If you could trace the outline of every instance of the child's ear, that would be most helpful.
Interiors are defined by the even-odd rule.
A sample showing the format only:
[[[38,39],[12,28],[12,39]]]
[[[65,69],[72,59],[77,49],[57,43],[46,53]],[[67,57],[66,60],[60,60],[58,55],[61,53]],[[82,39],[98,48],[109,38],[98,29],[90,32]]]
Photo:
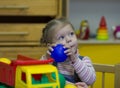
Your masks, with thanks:
[[[51,44],[49,43],[47,43],[48,48]]]

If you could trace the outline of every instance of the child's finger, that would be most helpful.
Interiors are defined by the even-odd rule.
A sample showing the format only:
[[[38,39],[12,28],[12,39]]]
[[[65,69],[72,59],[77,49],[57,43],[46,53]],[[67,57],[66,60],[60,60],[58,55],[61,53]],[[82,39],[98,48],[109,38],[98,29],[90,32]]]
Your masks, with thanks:
[[[79,86],[80,86],[84,88],[88,88],[87,84],[83,82],[79,82],[74,85]]]
[[[46,52],[48,53],[46,54],[51,55],[51,52],[49,51]]]
[[[54,50],[52,47],[48,47],[48,49],[50,52]]]

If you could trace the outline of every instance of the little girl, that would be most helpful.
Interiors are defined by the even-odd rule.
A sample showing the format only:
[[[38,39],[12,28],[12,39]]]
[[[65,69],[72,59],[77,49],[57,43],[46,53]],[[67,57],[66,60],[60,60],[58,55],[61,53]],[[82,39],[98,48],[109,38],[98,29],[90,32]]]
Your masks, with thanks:
[[[42,56],[41,60],[42,59],[46,59],[50,57],[51,55],[51,51],[53,51],[53,49],[52,47],[57,45],[58,44],[63,44],[65,49],[66,48],[68,49],[63,52],[69,57],[63,62],[57,63],[57,67],[60,73],[65,77],[66,81],[66,83],[73,83],[77,86],[82,86],[84,88],[88,88],[87,85],[89,85],[93,84],[96,79],[96,76],[95,71],[93,67],[92,63],[89,57],[85,56],[84,57],[80,56],[79,52],[78,51],[78,45],[77,38],[75,34],[73,25],[66,19],[64,18],[59,18],[57,19],[51,20],[46,26],[43,30],[43,34],[40,42],[43,43],[47,44],[49,46],[47,51],[46,54],[47,55]]]

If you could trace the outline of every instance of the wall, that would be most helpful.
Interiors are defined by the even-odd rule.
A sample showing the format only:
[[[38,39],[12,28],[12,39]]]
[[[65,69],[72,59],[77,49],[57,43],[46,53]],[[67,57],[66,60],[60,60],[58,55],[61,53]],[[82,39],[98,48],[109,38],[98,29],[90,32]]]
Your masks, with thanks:
[[[69,11],[68,15],[71,21],[74,25],[76,29],[78,29],[80,25],[81,20],[85,20],[84,19],[88,20],[90,26],[91,32],[92,33],[96,33],[96,30],[99,24],[99,23],[101,16],[105,16],[106,18],[107,24],[109,31],[110,36],[111,34],[111,30],[112,26],[119,25],[120,25],[120,10],[119,12],[120,4],[120,0],[69,0],[69,9],[68,13]]]

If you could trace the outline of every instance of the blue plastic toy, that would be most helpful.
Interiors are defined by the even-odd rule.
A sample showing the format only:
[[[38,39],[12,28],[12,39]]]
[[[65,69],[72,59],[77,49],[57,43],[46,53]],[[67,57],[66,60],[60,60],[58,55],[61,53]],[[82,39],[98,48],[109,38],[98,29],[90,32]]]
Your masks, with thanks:
[[[51,56],[55,61],[56,62],[63,62],[67,59],[67,55],[63,52],[67,49],[65,48],[64,48],[62,44],[58,44],[54,47],[52,48],[55,49],[51,52]]]

